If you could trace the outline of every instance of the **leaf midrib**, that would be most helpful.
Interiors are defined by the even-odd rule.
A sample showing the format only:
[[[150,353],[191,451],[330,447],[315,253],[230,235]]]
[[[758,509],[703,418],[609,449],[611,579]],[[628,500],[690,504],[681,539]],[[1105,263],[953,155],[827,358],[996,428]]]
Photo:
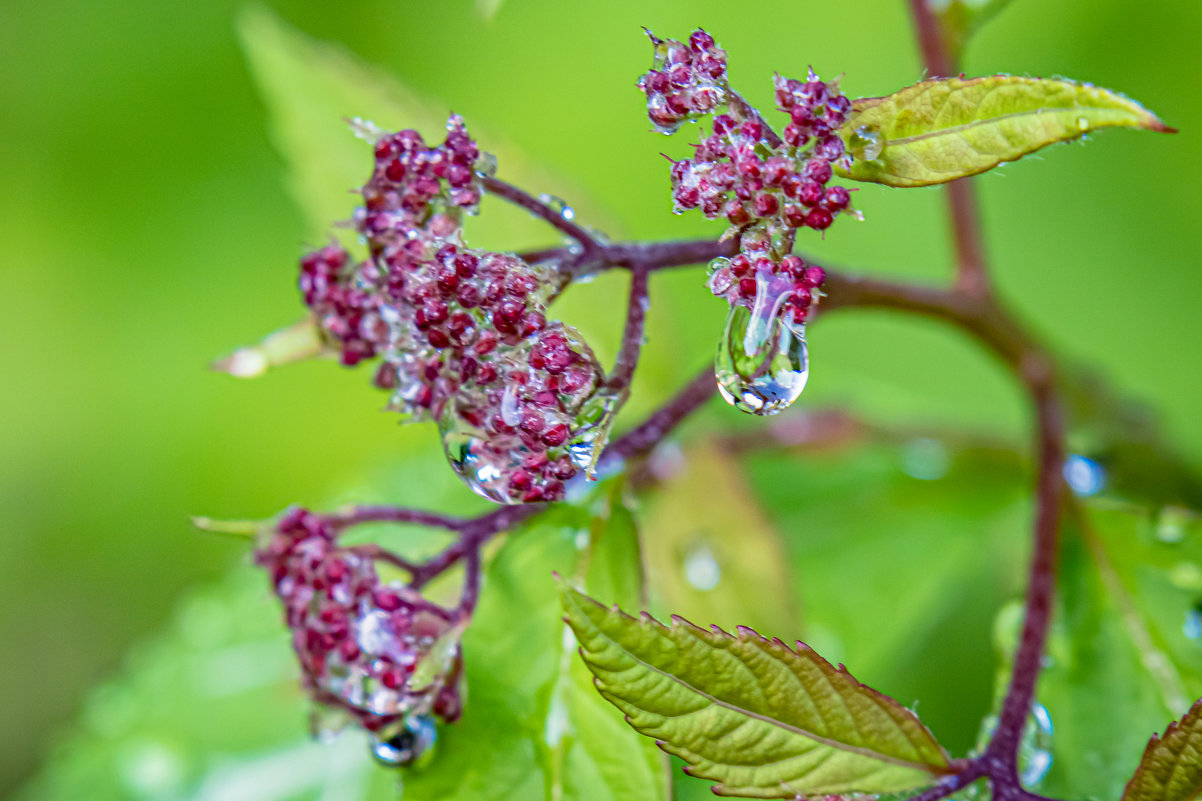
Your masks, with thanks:
[[[994,124],[1006,120],[1032,116],[1042,116],[1049,113],[1068,113],[1105,112],[1122,113],[1117,109],[1107,109],[1094,106],[1075,106],[1067,107],[1047,106],[1032,110],[1015,112],[976,120],[950,127],[896,139],[886,139],[885,147],[906,145],[942,136],[951,136],[981,126]],[[1085,134],[1089,130],[1082,130],[1080,134]]]

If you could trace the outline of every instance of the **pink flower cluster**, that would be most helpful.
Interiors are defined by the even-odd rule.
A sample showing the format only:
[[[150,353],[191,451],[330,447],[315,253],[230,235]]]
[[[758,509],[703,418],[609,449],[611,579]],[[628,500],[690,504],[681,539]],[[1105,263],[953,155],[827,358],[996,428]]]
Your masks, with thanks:
[[[706,32],[699,30],[685,43],[652,38],[656,48],[656,67],[639,81],[646,96],[650,120],[660,129],[671,133],[683,120],[714,112],[710,134],[697,145],[693,157],[672,163],[671,177],[675,212],[698,209],[710,219],[725,218],[739,238],[741,254],[730,260],[720,260],[711,266],[710,289],[733,304],[752,305],[759,287],[793,286],[792,295],[782,304],[797,323],[805,320],[824,277],[821,270],[805,264],[791,252],[797,229],[827,230],[839,213],[853,213],[847,188],[828,185],[836,167],[850,167],[851,159],[838,133],[852,107],[834,83],[824,83],[811,71],[806,82],[776,76],[777,108],[789,117],[779,138],[726,84],[724,55]]]
[[[553,272],[510,255],[468,248],[461,239],[462,213],[473,213],[481,198],[481,175],[490,166],[457,117],[449,119],[445,143],[429,148],[414,130],[378,137],[373,174],[362,190],[364,202],[354,221],[369,247],[370,260],[355,264],[344,250],[333,245],[307,255],[301,260],[301,290],[328,340],[339,347],[344,365],[382,354],[373,383],[391,393],[390,408],[416,420],[438,421],[452,464],[472,489],[499,503],[550,501],[563,497],[564,482],[590,463],[597,422],[581,421],[581,412],[601,384],[602,370],[588,345],[569,327],[546,318],[546,304],[555,284]]]
[[[337,705],[352,714],[365,728],[375,732],[408,715],[434,713],[449,721],[458,718],[461,706],[458,684],[460,658],[456,649],[446,663],[449,669],[428,671],[419,677],[416,669],[441,635],[450,628],[450,615],[405,586],[381,583],[371,560],[336,544],[333,530],[320,518],[301,508],[288,512],[256,553],[256,561],[269,570],[273,588],[285,607],[285,617],[302,670],[304,684],[319,703]]]
[[[688,43],[660,40],[648,32],[656,49],[656,68],[641,77],[638,87],[647,95],[649,116],[654,124],[665,133],[672,133],[686,120],[710,113],[718,106],[726,102],[726,52],[717,47],[712,36],[700,29],[692,34]]]

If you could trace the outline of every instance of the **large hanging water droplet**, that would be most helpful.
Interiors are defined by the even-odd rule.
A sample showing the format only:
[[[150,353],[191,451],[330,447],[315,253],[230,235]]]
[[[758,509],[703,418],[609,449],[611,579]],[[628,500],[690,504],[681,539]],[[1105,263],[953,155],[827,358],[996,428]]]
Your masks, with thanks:
[[[773,415],[786,408],[800,396],[808,377],[808,358],[804,324],[793,324],[780,309],[792,290],[787,281],[771,276],[761,276],[753,308],[737,305],[731,307],[725,331],[719,345],[715,366],[719,391],[728,403],[746,412],[758,415]]]
[[[416,715],[406,718],[394,727],[372,734],[371,739],[372,752],[378,761],[388,766],[403,767],[410,766],[422,759],[423,755],[430,753],[437,738],[437,730],[433,718],[427,715]]]
[[[864,125],[856,128],[848,139],[848,150],[855,159],[869,161],[879,159],[884,149],[884,138],[875,126]]]

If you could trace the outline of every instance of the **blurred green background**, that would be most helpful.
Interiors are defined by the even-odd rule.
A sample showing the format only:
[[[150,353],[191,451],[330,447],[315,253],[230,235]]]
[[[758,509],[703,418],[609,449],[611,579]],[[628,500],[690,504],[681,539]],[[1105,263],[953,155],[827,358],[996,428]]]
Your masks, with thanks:
[[[298,318],[294,257],[323,238],[290,197],[286,164],[270,144],[268,115],[237,44],[238,1],[49,3],[7,0],[0,14],[0,231],[3,277],[0,352],[7,390],[0,394],[0,548],[7,577],[0,585],[0,794],[31,775],[77,718],[89,688],[118,670],[130,645],[161,628],[184,591],[217,578],[245,555],[243,544],[191,530],[188,514],[265,518],[292,502],[316,505],[368,495],[421,505],[431,496],[453,509],[473,501],[446,476],[431,429],[398,427],[360,374],[326,362],[298,365],[247,384],[206,370],[211,359]],[[1119,130],[1045,152],[977,180],[997,282],[1015,308],[1061,351],[1099,368],[1114,384],[1155,408],[1171,441],[1195,464],[1202,463],[1202,331],[1196,218],[1202,210],[1202,106],[1197,102],[1202,5],[1171,0],[1017,0],[969,44],[965,72],[1068,76],[1127,92],[1183,131],[1173,138]],[[922,75],[902,0],[563,3],[552,0],[429,3],[276,1],[265,4],[309,36],[336,42],[397,77],[439,114],[451,108],[501,143],[501,178],[510,154],[568,198],[616,239],[717,235],[700,216],[671,216],[663,151],[679,157],[687,144],[650,134],[633,84],[650,60],[640,25],[674,36],[703,24],[730,53],[732,80],[758,105],[769,106],[771,73],[843,75],[849,96],[884,94]],[[885,423],[960,424],[1005,435],[1021,433],[1027,415],[1015,387],[982,351],[938,324],[879,313],[847,313],[813,327],[808,405],[849,409]],[[890,190],[866,185],[853,197],[866,222],[844,221],[802,248],[830,262],[883,273],[939,280],[951,271],[940,190]],[[696,272],[656,277],[652,337],[634,405],[645,410],[711,357],[723,315]],[[948,622],[941,636],[966,637],[979,657],[922,705],[948,721],[960,700],[979,717],[987,705],[993,676],[988,632],[970,628],[995,610],[987,602],[974,619]],[[750,473],[790,539],[820,525],[796,504],[832,473],[768,461]],[[612,355],[623,289],[608,278],[569,293],[561,314],[589,333],[604,361]],[[499,211],[474,245],[546,245],[536,226]],[[938,516],[940,497],[918,503],[906,485],[882,496],[851,478],[850,503],[891,501]],[[898,459],[885,455],[866,472],[882,481],[905,481]],[[911,654],[916,684],[904,685],[902,664],[888,679],[918,693],[924,656]],[[971,720],[943,736],[961,750],[973,741]],[[747,426],[734,411],[714,409],[711,424]],[[1019,524],[1010,535],[1021,549],[1023,501],[1006,497]],[[900,549],[924,568],[919,546]],[[1014,590],[1008,575],[994,594]]]

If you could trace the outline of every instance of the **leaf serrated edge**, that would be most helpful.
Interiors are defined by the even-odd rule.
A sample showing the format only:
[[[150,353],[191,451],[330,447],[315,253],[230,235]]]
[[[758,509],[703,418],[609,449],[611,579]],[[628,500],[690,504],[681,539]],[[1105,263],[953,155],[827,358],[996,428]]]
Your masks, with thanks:
[[[1172,747],[1168,742],[1179,735],[1187,738],[1192,734],[1202,735],[1202,698],[1198,698],[1181,719],[1173,721],[1167,726],[1163,734],[1152,734],[1134,774],[1127,784],[1120,801],[1140,801],[1140,796],[1135,794],[1140,788],[1139,783],[1144,777],[1146,768],[1150,770],[1149,763],[1163,747]],[[1195,785],[1192,792],[1181,798],[1168,799],[1165,794],[1160,796],[1167,801],[1189,801],[1202,795],[1202,778]],[[1181,761],[1181,750],[1176,750],[1174,758],[1176,763]]]
[[[612,613],[640,627],[650,624],[666,634],[677,628],[693,633],[701,639],[715,635],[744,642],[760,642],[777,650],[782,650],[798,659],[811,660],[825,676],[837,676],[851,683],[851,690],[865,690],[896,721],[895,713],[916,725],[937,752],[943,764],[910,761],[826,738],[754,712],[731,705],[636,657],[607,635],[599,632],[629,656],[649,669],[667,676],[690,691],[708,699],[714,704],[788,730],[846,753],[858,753],[868,758],[924,772],[935,778],[955,774],[958,770],[944,748],[911,710],[907,709],[891,697],[855,679],[842,663],[835,666],[803,642],[798,641],[796,651],[777,637],[769,638],[746,626],[737,626],[735,635],[711,623],[710,631],[678,615],[671,615],[672,626],[666,625],[646,611],[640,612],[638,617],[627,613],[616,604],[608,606],[580,591],[556,576],[564,603],[586,601],[607,613]],[[710,790],[716,795],[726,797],[750,797],[747,792],[735,792],[726,787],[723,781],[696,773],[693,764],[682,768],[686,774],[714,782]],[[605,689],[599,677],[594,674],[593,684],[601,695],[622,712],[625,722],[635,728],[630,716],[617,704],[621,697]],[[665,740],[654,738],[654,744],[666,753],[683,758],[677,747]],[[795,798],[799,795],[782,782],[782,795],[757,797]],[[582,645],[576,649],[591,671],[592,662]],[[569,613],[563,619],[575,633],[576,628]]]

